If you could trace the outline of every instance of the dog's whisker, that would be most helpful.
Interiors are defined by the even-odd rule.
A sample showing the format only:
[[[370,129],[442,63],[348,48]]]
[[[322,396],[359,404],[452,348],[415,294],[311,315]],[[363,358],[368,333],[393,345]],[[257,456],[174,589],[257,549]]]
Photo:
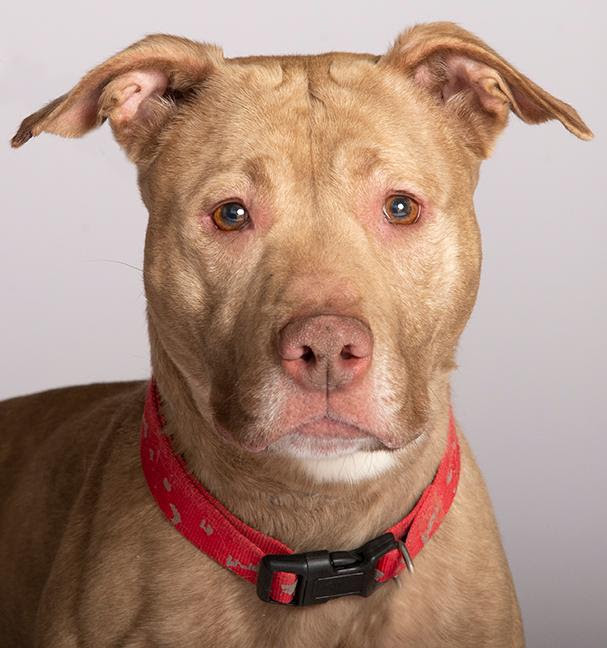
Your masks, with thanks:
[[[111,263],[125,266],[133,269],[143,273],[143,269],[139,267],[120,260],[110,259],[99,258],[97,259],[89,259],[85,262],[100,262]]]

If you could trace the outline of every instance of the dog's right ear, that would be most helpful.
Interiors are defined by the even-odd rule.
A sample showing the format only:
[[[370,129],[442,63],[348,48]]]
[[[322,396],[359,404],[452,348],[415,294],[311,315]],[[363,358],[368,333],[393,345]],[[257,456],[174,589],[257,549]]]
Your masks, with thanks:
[[[71,91],[59,97],[23,120],[10,145],[18,147],[43,131],[69,137],[80,137],[108,119],[117,140],[132,160],[139,163],[144,157],[150,141],[177,108],[181,100],[199,87],[212,71],[223,64],[222,50],[216,46],[169,35],[159,34],[148,36],[125,49],[90,71]]]

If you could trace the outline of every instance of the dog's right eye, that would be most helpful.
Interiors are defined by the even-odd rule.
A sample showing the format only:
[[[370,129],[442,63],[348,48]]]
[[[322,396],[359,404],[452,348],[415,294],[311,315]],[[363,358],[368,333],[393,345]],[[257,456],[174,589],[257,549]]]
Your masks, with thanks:
[[[239,230],[243,228],[249,223],[250,219],[248,211],[240,202],[228,202],[216,207],[212,214],[212,218],[215,224],[220,230],[229,231]]]

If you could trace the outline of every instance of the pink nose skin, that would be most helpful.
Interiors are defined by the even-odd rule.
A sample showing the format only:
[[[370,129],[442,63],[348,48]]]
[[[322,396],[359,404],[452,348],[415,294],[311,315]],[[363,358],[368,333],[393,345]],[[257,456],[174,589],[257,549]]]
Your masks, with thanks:
[[[372,331],[360,320],[351,317],[327,315],[300,318],[290,321],[279,333],[279,352],[283,368],[298,384],[307,389],[330,390],[346,386],[356,378],[362,376],[370,365],[373,347]]]

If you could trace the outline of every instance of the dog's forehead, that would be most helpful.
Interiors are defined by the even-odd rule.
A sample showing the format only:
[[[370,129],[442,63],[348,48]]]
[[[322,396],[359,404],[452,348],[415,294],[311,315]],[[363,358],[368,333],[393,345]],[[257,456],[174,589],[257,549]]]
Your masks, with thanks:
[[[223,83],[224,91],[229,88],[235,102],[240,104],[264,127],[269,122],[292,126],[294,121],[283,122],[285,115],[289,115],[295,122],[309,128],[310,124],[301,122],[312,120],[315,127],[331,127],[334,131],[352,129],[357,126],[379,124],[393,111],[401,121],[404,114],[415,112],[412,102],[417,98],[408,79],[385,66],[377,66],[379,57],[368,54],[333,52],[319,55],[270,57],[259,56],[228,60],[219,77]]]
[[[180,159],[199,164],[203,176],[216,178],[225,174],[226,191],[234,176],[240,174],[245,182],[253,175],[256,180],[280,177],[283,186],[289,177],[295,182],[311,176],[316,168],[318,178],[339,177],[339,182],[356,181],[378,173],[391,177],[392,184],[398,185],[401,179],[413,179],[419,185],[432,184],[441,161],[437,160],[431,165],[422,163],[433,147],[439,147],[444,139],[440,129],[428,127],[428,107],[411,82],[393,70],[377,64],[379,57],[368,54],[351,54],[338,52],[312,56],[254,57],[231,59],[205,85],[197,101],[188,107],[188,118],[180,121]]]

